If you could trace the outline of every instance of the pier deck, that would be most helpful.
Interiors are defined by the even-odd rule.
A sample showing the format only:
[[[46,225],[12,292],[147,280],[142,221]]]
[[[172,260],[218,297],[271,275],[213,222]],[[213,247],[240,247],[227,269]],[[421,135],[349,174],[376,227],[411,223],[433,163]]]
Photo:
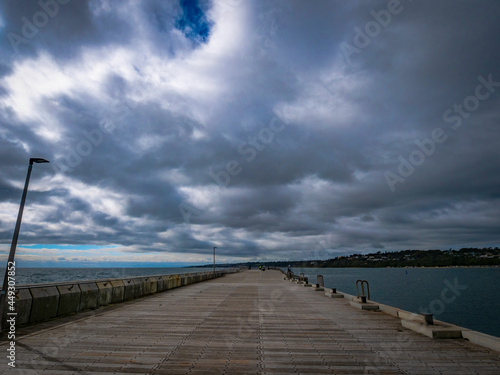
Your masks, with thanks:
[[[399,320],[383,313],[356,309],[343,300],[326,298],[323,294],[283,280],[282,274],[274,270],[263,271],[251,270],[157,294],[108,309],[97,310],[86,317],[75,315],[72,321],[60,324],[16,338],[16,369],[7,367],[6,344],[1,344],[0,374],[46,374],[50,375],[89,374],[229,374],[454,374],[500,374],[500,354],[463,340],[442,340],[432,339],[402,328]]]

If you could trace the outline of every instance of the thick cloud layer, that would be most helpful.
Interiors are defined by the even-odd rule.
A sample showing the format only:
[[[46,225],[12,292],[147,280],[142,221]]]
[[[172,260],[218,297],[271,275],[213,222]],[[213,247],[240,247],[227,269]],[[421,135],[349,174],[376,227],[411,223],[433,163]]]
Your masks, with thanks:
[[[500,165],[499,157],[500,49],[500,4],[489,1],[256,1],[108,1],[3,1],[0,10],[0,233],[1,249],[6,252],[10,244],[29,157],[49,158],[51,164],[34,166],[20,240],[19,258],[32,263],[62,259],[69,262],[204,262],[211,259],[212,246],[217,246],[219,261],[326,258],[354,252],[498,245]]]

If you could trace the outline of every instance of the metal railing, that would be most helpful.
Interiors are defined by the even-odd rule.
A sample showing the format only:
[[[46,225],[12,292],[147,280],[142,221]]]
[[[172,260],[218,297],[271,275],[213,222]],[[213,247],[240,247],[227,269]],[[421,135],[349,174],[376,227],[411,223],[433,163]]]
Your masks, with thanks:
[[[356,281],[356,289],[357,297],[360,298],[362,303],[366,303],[370,298],[370,292],[369,285],[368,281],[359,279],[359,280]],[[361,294],[362,292],[361,296],[359,292],[359,287],[361,284]],[[365,294],[365,286],[366,284],[366,288],[367,294]]]
[[[322,287],[324,287],[324,279],[323,275],[317,275],[317,286]]]

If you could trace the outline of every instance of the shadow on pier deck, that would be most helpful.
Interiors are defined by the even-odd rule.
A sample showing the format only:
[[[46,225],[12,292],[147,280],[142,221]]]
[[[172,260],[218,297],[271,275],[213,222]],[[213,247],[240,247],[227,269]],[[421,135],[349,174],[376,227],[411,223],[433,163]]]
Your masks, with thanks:
[[[7,367],[6,342],[1,344],[0,374],[94,374],[230,374],[467,374],[500,374],[500,353],[477,346],[465,340],[435,340],[402,328],[400,320],[383,313],[356,309],[343,299],[330,299],[293,283],[285,282],[280,272],[251,270],[184,287],[81,316],[74,316],[72,321],[46,323],[42,329],[16,338],[16,368]]]

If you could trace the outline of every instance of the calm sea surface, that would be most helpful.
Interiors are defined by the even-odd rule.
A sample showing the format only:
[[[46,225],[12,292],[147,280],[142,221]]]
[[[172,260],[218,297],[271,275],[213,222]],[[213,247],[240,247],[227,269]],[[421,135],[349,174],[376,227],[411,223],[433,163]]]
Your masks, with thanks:
[[[433,313],[436,319],[447,322],[495,336],[500,337],[500,321],[498,313],[500,309],[500,268],[291,268],[297,276],[302,272],[308,277],[310,283],[315,283],[317,274],[324,275],[325,287],[333,287],[343,292],[356,295],[355,281],[359,279],[368,280],[370,287],[371,299],[378,302],[416,313],[427,312]]]
[[[57,282],[66,281],[70,281],[93,280],[111,278],[118,278],[140,276],[162,275],[212,271],[212,268],[167,268],[162,268],[16,268],[16,285],[20,285]],[[2,268],[0,277],[2,280],[6,269]]]

